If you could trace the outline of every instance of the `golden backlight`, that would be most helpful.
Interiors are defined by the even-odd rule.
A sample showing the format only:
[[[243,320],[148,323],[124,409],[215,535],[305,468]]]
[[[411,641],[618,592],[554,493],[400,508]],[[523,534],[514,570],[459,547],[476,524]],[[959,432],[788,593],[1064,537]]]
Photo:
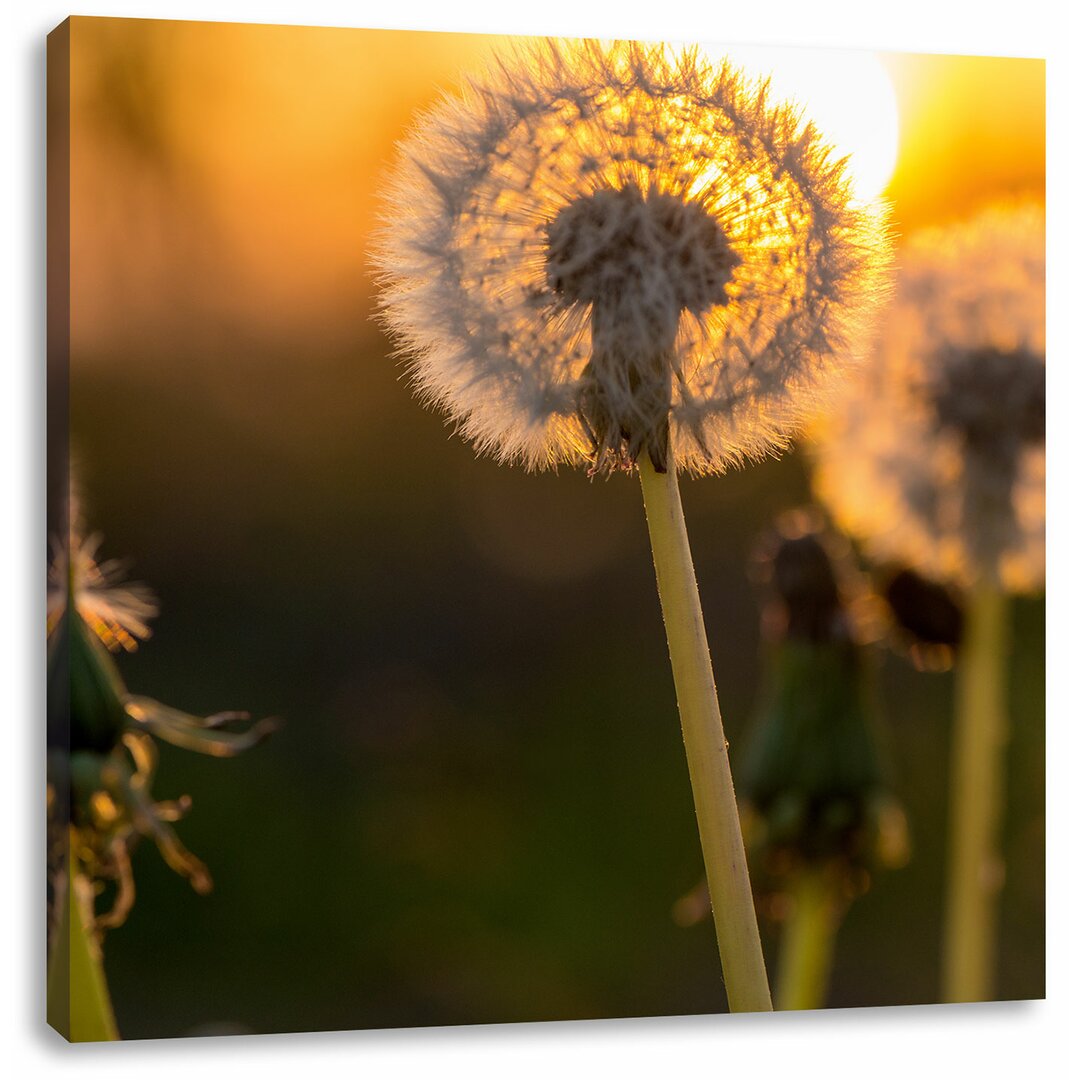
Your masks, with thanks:
[[[828,142],[832,143],[840,156],[848,156],[856,196],[867,200],[880,195],[888,183],[896,166],[899,141],[899,117],[896,96],[890,75],[876,54],[864,51],[772,47],[703,45],[708,58],[716,64],[726,58],[750,73],[769,77],[774,96],[792,101],[805,108],[805,118],[814,122]]]
[[[394,158],[394,146],[414,116],[506,39],[483,36],[136,20],[78,19],[72,33],[72,336],[79,361],[111,362],[145,354],[145,339],[174,341],[188,357],[203,357],[209,344],[239,326],[258,339],[350,343],[367,330],[372,278],[366,255],[377,209],[376,186]],[[898,233],[966,215],[984,201],[1007,194],[1041,191],[1044,172],[1044,66],[1042,61],[808,49],[709,46],[706,54],[772,76],[777,92],[800,103],[851,163],[860,196],[887,193]]]

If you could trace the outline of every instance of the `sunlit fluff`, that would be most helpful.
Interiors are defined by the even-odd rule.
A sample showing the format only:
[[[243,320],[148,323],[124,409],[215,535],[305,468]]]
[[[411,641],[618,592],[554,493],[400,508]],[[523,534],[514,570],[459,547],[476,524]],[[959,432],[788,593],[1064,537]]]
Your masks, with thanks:
[[[78,613],[110,650],[125,649],[133,652],[138,641],[150,636],[149,620],[157,614],[157,603],[150,590],[138,583],[121,583],[124,568],[117,559],[98,563],[96,555],[102,539],[99,533],[84,539],[74,532],[68,546],[54,540],[52,560],[49,567],[47,593],[47,629],[50,633],[63,614],[70,594]]]
[[[487,72],[425,114],[403,145],[388,190],[376,259],[383,287],[380,304],[422,399],[444,410],[480,451],[537,469],[568,463],[605,471],[630,466],[643,451],[663,470],[669,445],[678,468],[709,473],[777,448],[819,402],[833,371],[855,355],[861,326],[880,293],[888,251],[881,208],[853,202],[844,167],[790,106],[773,107],[766,88],[727,66],[712,69],[695,54],[625,43],[545,42],[495,58]]]
[[[876,356],[845,391],[836,413],[826,421],[816,447],[816,489],[842,528],[863,540],[870,554],[880,560],[904,562],[932,578],[965,586],[986,577],[1018,592],[1040,588],[1045,574],[1045,299],[1044,210],[1037,204],[995,205],[966,223],[918,233],[899,255],[902,268],[895,305],[883,323]]]

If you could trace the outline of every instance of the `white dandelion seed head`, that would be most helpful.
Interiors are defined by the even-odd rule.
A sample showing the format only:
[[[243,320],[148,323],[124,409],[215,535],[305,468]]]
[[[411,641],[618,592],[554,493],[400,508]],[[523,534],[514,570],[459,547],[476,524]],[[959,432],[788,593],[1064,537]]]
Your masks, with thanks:
[[[882,324],[875,356],[845,388],[834,413],[823,420],[814,450],[816,490],[840,526],[862,541],[872,558],[905,563],[932,579],[967,586],[985,576],[1018,593],[1041,588],[1045,573],[1045,213],[1038,203],[995,204],[965,223],[923,230],[902,248],[896,300]]]
[[[567,463],[605,471],[630,466],[643,451],[664,468],[669,445],[677,468],[705,474],[774,450],[814,411],[834,370],[858,356],[863,326],[882,293],[890,254],[882,207],[853,201],[844,167],[790,105],[771,105],[766,84],[752,83],[731,67],[711,68],[692,51],[674,57],[663,46],[548,41],[496,58],[490,69],[423,116],[403,145],[390,183],[375,260],[381,274],[380,308],[424,400],[444,410],[480,451],[536,469]]]

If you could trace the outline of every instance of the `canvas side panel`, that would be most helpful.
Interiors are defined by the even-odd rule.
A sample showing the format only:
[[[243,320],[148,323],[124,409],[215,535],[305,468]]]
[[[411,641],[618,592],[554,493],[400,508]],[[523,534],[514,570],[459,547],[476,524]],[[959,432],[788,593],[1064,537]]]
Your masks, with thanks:
[[[66,541],[68,530],[70,305],[70,109],[71,20],[67,19],[48,35],[46,51],[46,144],[47,148],[46,203],[47,288],[46,523],[50,542]],[[47,784],[48,788],[47,857],[48,935],[47,1022],[67,1039],[70,1031],[70,935],[61,932],[67,890],[64,872],[67,856],[70,786],[70,667],[65,635],[55,634],[49,644],[47,664]]]

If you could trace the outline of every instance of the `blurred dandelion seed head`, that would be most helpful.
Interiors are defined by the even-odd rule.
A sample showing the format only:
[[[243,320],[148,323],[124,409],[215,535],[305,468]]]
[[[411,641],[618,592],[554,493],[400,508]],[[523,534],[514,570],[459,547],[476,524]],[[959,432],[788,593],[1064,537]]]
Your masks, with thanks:
[[[678,55],[662,46],[556,41],[526,47],[494,59],[490,70],[424,115],[402,147],[388,190],[375,260],[381,271],[383,320],[396,337],[422,399],[444,410],[480,451],[539,470],[565,463],[606,471],[631,466],[644,449],[662,467],[670,444],[678,468],[711,473],[777,448],[819,402],[833,371],[858,354],[863,326],[882,291],[889,255],[881,205],[853,202],[844,166],[790,105],[773,106],[766,88],[726,65],[713,69],[691,50]]]
[[[904,246],[896,300],[883,324],[874,360],[845,387],[834,413],[822,419],[815,442],[815,488],[841,527],[860,540],[875,560],[905,564],[936,581],[966,586],[987,575],[1013,591],[1040,589],[1045,575],[1045,215],[1041,205],[1025,202],[994,205],[966,223],[923,231]]]

